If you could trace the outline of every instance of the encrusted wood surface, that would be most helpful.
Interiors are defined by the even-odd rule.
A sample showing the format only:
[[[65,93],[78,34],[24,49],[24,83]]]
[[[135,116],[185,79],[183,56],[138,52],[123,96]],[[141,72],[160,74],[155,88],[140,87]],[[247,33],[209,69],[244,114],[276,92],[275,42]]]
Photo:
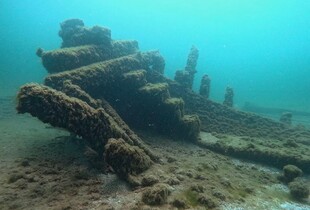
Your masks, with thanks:
[[[129,144],[137,146],[149,154],[153,160],[157,160],[157,158],[142,142],[117,115],[113,109],[109,106],[107,102],[97,102],[105,108],[95,109],[82,100],[68,96],[62,92],[50,88],[46,86],[35,84],[29,84],[22,87],[18,95],[18,104],[17,109],[19,113],[29,113],[43,122],[48,123],[56,127],[64,128],[87,140],[94,149],[101,154],[103,153],[105,144],[109,138],[121,138]]]

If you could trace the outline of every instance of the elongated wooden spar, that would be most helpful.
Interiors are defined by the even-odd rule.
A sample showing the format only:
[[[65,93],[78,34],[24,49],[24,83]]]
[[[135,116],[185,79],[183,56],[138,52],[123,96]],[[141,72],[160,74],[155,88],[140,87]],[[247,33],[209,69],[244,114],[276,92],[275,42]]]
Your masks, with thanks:
[[[105,159],[107,162],[115,171],[121,178],[127,179],[129,174],[136,175],[146,170],[151,166],[152,162],[148,155],[139,147],[130,145],[122,139],[116,139],[110,138],[105,147]]]
[[[63,85],[63,86],[58,89],[59,90],[63,92],[68,96],[77,98],[85,102],[92,107],[96,109],[101,107],[102,108],[103,108],[106,113],[111,116],[118,125],[127,135],[133,143],[133,145],[135,145],[143,149],[146,154],[155,162],[159,161],[159,157],[157,156],[152,152],[150,150],[143,142],[139,137],[139,136],[135,134],[123,120],[114,109],[105,99],[101,98],[98,100],[93,99],[91,96],[84,91],[78,86],[77,85],[73,85],[69,80],[66,80]]]
[[[44,79],[46,85],[57,89],[57,87],[61,86],[65,80],[70,80],[73,84],[77,85],[86,92],[92,95],[98,95],[95,93],[101,92],[105,90],[104,88],[116,82],[121,78],[123,74],[133,70],[143,69],[148,70],[154,70],[159,72],[163,71],[164,65],[164,61],[160,54],[156,51],[152,51],[144,53],[139,53],[132,55],[109,60],[108,61],[100,62],[72,70],[50,75]]]
[[[138,42],[135,40],[113,40],[111,44],[111,49],[112,47],[111,54],[111,58],[108,59],[110,59],[115,58],[132,54],[137,53],[139,50]]]
[[[85,102],[92,107],[96,109],[101,107],[100,103],[99,101],[94,99],[87,93],[83,90],[77,85],[71,84],[73,83],[69,80],[65,80],[67,81],[64,81],[63,85],[56,88],[58,89],[55,90],[61,91],[67,95],[67,96],[77,98]]]
[[[201,121],[201,127],[202,131],[230,134],[241,136],[272,138],[284,140],[291,139],[296,139],[298,133],[299,138],[309,138],[310,134],[309,130],[296,127],[288,127],[281,123],[268,118],[251,113],[240,111],[210,100],[187,89],[181,85],[167,79],[163,80],[169,84],[169,91],[172,97],[179,97],[183,99],[186,105],[185,108],[185,112],[189,114],[197,114]]]
[[[29,113],[33,116],[41,120],[42,122],[51,124],[53,126],[63,128],[87,140],[95,150],[102,154],[106,143],[109,138],[121,138],[128,144],[137,146],[143,150],[148,154],[152,154],[151,153],[137,136],[128,128],[130,127],[120,124],[120,119],[115,119],[102,108],[94,109],[85,102],[73,97],[68,96],[62,92],[50,88],[46,86],[35,84],[28,84],[21,87],[18,97],[18,102],[17,111],[20,113]],[[152,155],[152,160],[156,155]],[[111,109],[109,112],[112,113]]]
[[[49,73],[56,73],[77,68],[88,65],[93,63],[107,60],[136,53],[138,52],[138,42],[134,40],[119,40],[115,41],[112,41],[111,45],[86,45],[74,47],[64,48],[48,51],[44,51],[39,48],[37,53],[41,58],[43,65]]]
[[[139,69],[141,68],[141,64],[139,60],[131,56],[120,57],[122,58],[113,59],[108,61],[100,62],[69,71],[63,72],[56,74],[52,74],[45,78],[45,84],[51,87],[57,88],[62,85],[65,80],[70,80],[73,84],[77,85],[87,93],[91,94],[99,88],[103,91],[102,87],[107,86],[115,81],[115,77],[118,77],[124,73],[128,72],[132,70]]]

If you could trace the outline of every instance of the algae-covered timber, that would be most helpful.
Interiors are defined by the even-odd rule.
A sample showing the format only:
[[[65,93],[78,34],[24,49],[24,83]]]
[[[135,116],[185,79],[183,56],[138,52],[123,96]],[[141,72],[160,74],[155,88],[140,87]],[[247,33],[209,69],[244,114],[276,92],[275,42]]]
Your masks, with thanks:
[[[111,84],[116,82],[116,80],[120,78],[122,74],[126,73],[132,70],[141,69],[141,64],[138,59],[133,56],[126,56],[124,57],[118,58],[102,62],[95,63],[90,65],[78,68],[71,71],[67,71],[56,74],[52,74],[45,78],[45,84],[51,87],[57,88],[66,80],[70,80],[74,84],[80,86],[83,90],[92,95],[98,92],[104,91],[105,90],[100,88]]]
[[[296,143],[297,147],[292,147],[285,145],[286,141],[275,139],[262,138],[254,137],[241,137],[237,136],[225,135],[215,133],[211,134],[202,132],[200,135],[200,139],[198,142],[199,145],[217,152],[239,158],[251,160],[263,163],[274,166],[281,169],[286,165],[291,164],[295,165],[302,169],[305,173],[310,173],[310,159],[309,146],[300,143]]]
[[[205,141],[202,146],[215,151],[241,158],[249,159],[254,161],[261,162],[281,168],[286,164],[291,164],[295,163],[309,173],[309,158],[307,155],[309,148],[310,131],[300,126],[292,126],[279,122],[251,113],[240,111],[208,99],[205,97],[197,94],[177,82],[168,79],[156,72],[149,72],[148,80],[154,83],[159,82],[164,82],[169,84],[169,92],[172,97],[182,98],[185,104],[184,109],[184,114],[198,114],[201,124],[201,130],[210,133],[220,136],[239,136],[237,144],[231,145],[226,138],[216,143]],[[247,148],[248,138],[254,141],[253,139],[259,139],[258,147],[260,150],[252,150]],[[244,149],[237,146],[240,144],[244,145]],[[197,142],[201,145],[201,141]],[[265,144],[265,147],[260,146]],[[274,147],[275,144],[279,146]]]
[[[48,123],[54,126],[64,128],[73,133],[86,139],[90,144],[99,154],[103,153],[105,144],[109,138],[122,138],[129,144],[139,146],[143,144],[132,131],[128,131],[128,127],[123,125],[122,122],[118,121],[116,117],[112,116],[102,108],[94,109],[85,102],[79,99],[72,97],[70,97],[63,93],[42,85],[32,84],[22,86],[18,95],[18,102],[17,111],[20,113],[29,113],[43,122]],[[147,148],[145,146],[141,146],[142,151]],[[151,153],[150,151],[146,151],[146,153]]]
[[[127,143],[122,139],[116,139],[110,138],[105,146],[105,160],[108,164],[112,166],[115,171],[122,177],[126,179],[128,175],[135,175],[141,173],[149,168],[152,164],[152,162],[148,155],[140,148],[136,146],[131,145]]]
[[[90,28],[84,26],[84,22],[82,20],[78,19],[69,19],[64,21],[60,24],[61,28],[61,29],[58,34],[62,39],[63,41],[61,46],[62,48],[67,47],[69,47],[85,45],[91,44],[100,45],[102,44],[108,46],[111,42],[111,30],[105,27],[98,26],[94,26]]]
[[[310,137],[310,130],[298,127],[288,126],[282,123],[251,113],[240,111],[221,104],[208,99],[195,93],[192,91],[185,88],[181,85],[168,79],[164,79],[169,85],[169,92],[172,97],[179,97],[183,99],[186,105],[185,108],[185,113],[198,115],[201,121],[201,130],[208,132],[212,132],[242,136],[273,138],[281,140],[295,139],[297,141],[301,141]],[[157,81],[162,82],[163,78],[159,76]]]
[[[73,83],[80,86],[85,91],[92,95],[96,93],[104,91],[102,87],[111,85],[117,81],[121,79],[123,74],[133,70],[143,69],[148,70],[149,66],[156,65],[153,63],[145,63],[148,61],[152,61],[151,57],[155,56],[158,57],[157,52],[149,52],[147,53],[141,53],[122,57],[113,59],[107,61],[99,62],[95,63],[72,70],[50,75],[45,78],[45,84],[54,88],[60,87],[64,80],[69,80]],[[146,66],[148,68],[142,68]]]
[[[164,205],[158,208],[216,208],[224,202],[244,202],[245,198],[254,192],[265,188],[262,184],[269,185],[277,183],[274,176],[269,176],[264,171],[252,166],[242,168],[229,158],[210,151],[209,149],[225,154],[267,163],[279,167],[285,164],[294,164],[300,166],[306,173],[308,168],[307,152],[309,148],[306,142],[310,135],[308,130],[297,128],[248,113],[238,111],[230,107],[212,101],[193,92],[188,88],[168,79],[163,76],[165,61],[158,51],[139,52],[129,56],[119,57],[105,61],[80,63],[77,68],[70,63],[65,71],[47,77],[44,83],[50,87],[38,85],[27,85],[22,88],[19,95],[19,104],[17,108],[20,113],[27,112],[56,127],[62,127],[76,135],[80,136],[96,150],[108,165],[109,172],[114,171],[136,189],[135,193],[141,196],[134,209],[143,209],[143,204],[156,205]],[[78,20],[65,23],[73,29],[71,44],[84,48],[73,38],[81,35],[84,40],[92,40],[92,33],[87,32]],[[151,137],[147,143],[153,147],[151,151],[129,126],[135,129],[145,139]],[[194,60],[189,61],[187,66],[195,67],[198,56],[198,50]],[[187,68],[183,72],[195,74],[195,68]],[[210,132],[207,137],[200,135],[200,129]],[[188,142],[169,141],[171,136],[175,139],[184,139]],[[42,56],[45,52],[39,49],[38,54]],[[251,185],[250,179],[256,181],[256,185]],[[199,144],[200,148],[190,143]],[[290,190],[295,192],[296,186]],[[160,156],[154,155],[155,150]],[[106,39],[112,44],[112,39]],[[204,151],[201,147],[209,148]],[[125,53],[121,49],[118,53]],[[187,80],[188,84],[193,80]]]
[[[112,44],[107,46],[103,45],[86,45],[64,48],[48,51],[43,51],[40,47],[37,54],[41,57],[42,63],[46,70],[50,73],[55,73],[73,69],[93,63],[112,59],[127,55],[133,54],[138,52],[138,42],[134,40],[115,40],[110,43]]]

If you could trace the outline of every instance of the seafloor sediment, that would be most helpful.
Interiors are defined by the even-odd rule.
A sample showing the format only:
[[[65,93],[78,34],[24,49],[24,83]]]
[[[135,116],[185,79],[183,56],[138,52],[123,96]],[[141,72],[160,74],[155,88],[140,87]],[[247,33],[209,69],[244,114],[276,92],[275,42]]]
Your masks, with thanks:
[[[0,203],[6,209],[15,208],[26,209],[29,202],[38,208],[63,209],[148,209],[150,205],[160,209],[188,208],[195,209],[205,208],[210,209],[225,208],[229,203],[242,206],[254,205],[256,195],[270,200],[269,194],[276,194],[277,203],[291,200],[288,193],[280,189],[270,189],[265,186],[283,186],[277,178],[277,172],[267,171],[255,165],[239,163],[227,157],[212,151],[264,163],[281,168],[285,165],[294,164],[308,174],[310,165],[309,143],[310,131],[303,127],[297,127],[278,122],[249,113],[239,111],[231,107],[214,102],[193,92],[191,86],[196,70],[198,51],[195,47],[191,50],[184,74],[190,73],[190,77],[184,77],[178,82],[165,78],[164,73],[165,61],[158,51],[140,52],[136,41],[113,40],[109,29],[99,26],[87,28],[81,20],[71,19],[62,23],[59,35],[63,38],[62,49],[47,51],[38,48],[37,54],[50,75],[45,78],[44,85],[36,84],[28,84],[22,87],[17,98],[18,102],[17,109],[19,113],[29,113],[43,122],[72,132],[59,135],[56,130],[48,140],[60,143],[57,147],[46,149],[51,153],[60,154],[59,150],[65,150],[64,144],[75,144],[76,152],[62,155],[68,162],[42,154],[16,155],[22,160],[2,170],[8,170],[8,175],[1,178],[4,188],[1,193],[3,198]],[[101,173],[115,174],[127,182],[125,183],[116,178],[111,182],[109,176]],[[309,204],[308,198],[299,200]],[[257,202],[257,206],[264,206],[264,202]],[[46,164],[40,164],[43,156]],[[45,133],[44,125],[39,132]],[[2,163],[8,164],[9,158]],[[20,193],[14,194],[18,188]],[[16,121],[18,117],[12,115]]]
[[[141,186],[133,188],[110,171],[103,173],[92,164],[90,153],[83,140],[72,137],[68,132],[42,123],[29,115],[17,115],[12,113],[9,118],[0,118],[0,128],[2,134],[0,138],[0,185],[0,209],[12,209],[117,209],[151,209],[141,201],[144,190],[149,189],[156,183],[163,183],[169,186],[169,195],[163,205],[152,206],[152,209],[176,209],[185,205],[185,209],[230,209],[234,208],[253,209],[286,209],[282,206],[294,208],[306,209],[310,204],[293,201],[289,194],[288,189],[275,178],[282,172],[258,164],[242,161],[225,156],[184,141],[177,141],[152,132],[136,131],[144,141],[154,152],[162,157],[162,162],[154,165],[140,178]],[[11,102],[5,106],[12,110],[13,103]]]

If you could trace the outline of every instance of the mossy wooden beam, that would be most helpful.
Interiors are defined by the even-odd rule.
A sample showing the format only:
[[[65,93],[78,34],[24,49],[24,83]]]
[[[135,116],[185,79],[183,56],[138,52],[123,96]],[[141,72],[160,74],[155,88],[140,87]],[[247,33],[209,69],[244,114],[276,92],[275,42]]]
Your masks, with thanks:
[[[198,140],[198,136],[200,131],[200,121],[198,115],[184,115],[184,101],[180,98],[171,98],[170,96],[168,83],[148,83],[140,88],[139,89],[138,94],[138,98],[142,101],[137,104],[138,110],[144,110],[143,119],[140,120],[145,124],[153,126],[158,131],[169,135],[172,137],[185,140],[194,142]]]
[[[37,55],[41,58],[42,63],[46,70],[50,73],[55,73],[76,68],[100,61],[112,54],[110,48],[104,49],[103,47],[95,45],[83,45],[85,46],[80,46],[67,48],[63,48],[55,50],[47,51],[43,51],[40,47],[37,51]]]
[[[110,85],[115,82],[123,74],[136,69],[141,69],[141,65],[140,61],[133,56],[127,56],[115,59],[107,61],[95,63],[90,65],[75,69],[71,71],[62,72],[57,74],[50,75],[45,78],[45,84],[51,87],[57,88],[62,85],[65,80],[70,80],[73,84],[77,85],[86,92],[92,95],[92,94],[100,90],[97,89],[102,89],[99,91],[104,91],[104,87]]]
[[[156,156],[150,152],[139,138],[129,128],[114,112],[114,110],[105,102],[104,107],[108,109],[108,112],[102,108],[95,109],[82,100],[68,96],[62,92],[50,88],[46,86],[35,84],[27,84],[29,85],[22,86],[18,95],[18,102],[17,111],[20,113],[29,113],[33,116],[41,120],[42,122],[51,124],[53,126],[63,128],[87,140],[94,149],[101,154],[103,153],[105,144],[109,138],[121,138],[127,143],[138,147],[145,151],[145,153],[150,154],[152,159],[156,159]],[[114,119],[113,116],[117,116]]]
[[[110,59],[115,58],[132,54],[137,53],[139,49],[138,42],[135,40],[114,40],[112,41],[112,45],[111,47],[112,51],[111,58],[108,59]]]
[[[112,41],[111,45],[106,46],[104,45],[86,45],[74,47],[64,48],[48,51],[44,51],[40,48],[38,49],[37,54],[41,59],[43,65],[49,73],[56,73],[61,72],[66,70],[70,70],[91,64],[96,62],[103,61],[124,56],[136,53],[138,52],[138,42],[134,40],[116,40]]]
[[[310,130],[306,129],[301,126],[288,126],[284,124],[265,117],[260,116],[256,114],[237,110],[223,105],[208,99],[206,97],[199,95],[176,82],[167,78],[155,71],[148,71],[147,78],[148,82],[157,83],[162,83],[164,82],[169,84],[169,92],[172,97],[182,98],[186,105],[184,108],[186,114],[195,114],[199,116],[201,123],[201,131],[220,133],[242,136],[260,137],[271,138],[282,140],[288,140],[290,139],[298,141],[303,141],[310,137]]]
[[[110,87],[119,80],[121,80],[124,74],[129,72],[129,71],[142,69],[149,70],[155,66],[156,66],[154,62],[158,61],[152,57],[159,57],[158,53],[155,51],[150,51],[152,52],[140,53],[131,55],[105,61],[95,63],[72,70],[50,75],[45,78],[45,84],[51,87],[56,88],[62,85],[65,80],[70,80],[74,84],[78,85],[83,90],[91,95],[97,95],[100,91],[100,95],[104,90],[105,92],[105,87],[110,86]]]
[[[168,89],[168,84],[166,83],[154,83],[156,84],[151,83],[147,83],[147,84],[140,88],[139,89],[139,93],[145,97],[147,101],[148,97],[149,99],[154,101],[162,103],[163,102],[170,97]]]
[[[71,84],[73,83],[69,80],[65,80],[62,86],[57,87],[57,90],[64,92],[68,96],[77,98],[85,102],[92,107],[96,109],[101,107],[101,105],[100,101],[94,99],[87,93],[83,90],[77,85]]]
[[[179,124],[178,131],[177,131],[179,136],[185,139],[188,139],[189,141],[196,142],[199,140],[199,135],[201,127],[201,123],[198,115],[184,115]]]
[[[143,65],[142,68],[149,71],[154,71],[160,73],[158,74],[162,74],[164,73],[165,65],[165,61],[163,57],[160,53],[161,52],[154,50],[156,51],[149,51],[141,53],[138,53],[137,56]]]
[[[105,27],[98,26],[94,26],[90,28],[89,27],[85,27],[83,21],[79,19],[69,19],[64,21],[60,24],[61,28],[61,29],[58,34],[62,38],[63,42],[62,43],[62,47],[68,47],[85,45],[90,44],[94,44],[98,45],[102,44],[105,45],[109,45],[111,42],[111,30]]]
[[[111,165],[114,170],[118,173],[121,178],[127,179],[129,175],[136,175],[144,171],[150,167],[152,162],[148,155],[139,147],[130,145],[122,139],[116,139],[110,138],[108,142],[105,147],[105,158],[108,164]]]
[[[140,69],[142,70],[137,70],[131,71],[122,75],[122,79],[121,82],[123,82],[126,87],[129,87],[138,88],[146,84],[147,83],[146,78],[146,70]]]
[[[104,108],[104,109],[109,115],[113,117],[114,120],[118,125],[123,130],[133,143],[133,145],[137,146],[143,150],[154,162],[158,162],[159,160],[159,156],[158,156],[151,151],[144,143],[142,139],[134,132],[130,129],[130,128],[119,115],[115,110],[105,99],[102,98],[98,100],[100,102],[100,106]]]
[[[280,169],[282,169],[285,165],[292,164],[297,166],[307,173],[310,173],[310,156],[308,152],[309,146],[299,143],[295,143],[296,145],[295,147],[289,146],[284,142],[280,140],[272,139],[267,139],[251,138],[249,137],[245,138],[228,136],[224,136],[220,139],[207,133],[201,132],[201,139],[197,142],[201,146],[223,154],[232,156],[237,158],[241,158],[263,163],[274,166]]]

